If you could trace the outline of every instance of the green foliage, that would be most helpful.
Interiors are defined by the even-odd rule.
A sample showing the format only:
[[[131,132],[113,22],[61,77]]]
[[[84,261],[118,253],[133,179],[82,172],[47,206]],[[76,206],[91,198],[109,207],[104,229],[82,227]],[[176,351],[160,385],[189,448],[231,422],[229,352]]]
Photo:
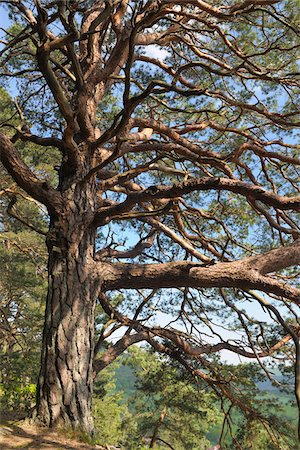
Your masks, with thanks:
[[[38,373],[42,323],[43,319],[43,303],[46,291],[45,266],[45,250],[43,240],[33,232],[24,228],[22,224],[6,216],[5,211],[0,207],[0,215],[2,211],[2,228],[0,232],[0,263],[1,269],[0,292],[0,308],[1,312],[0,325],[0,381],[1,389],[0,400],[2,407],[7,410],[16,410],[20,413],[28,411],[34,405],[35,393],[35,385]],[[34,209],[26,209],[24,204],[24,212],[33,218],[39,225],[43,222],[37,215]]]
[[[162,410],[166,408],[166,416],[159,426],[155,445],[156,449],[165,448],[160,439],[170,444],[179,450],[206,450],[210,444],[205,435],[213,424],[220,423],[221,417],[215,397],[204,390],[202,386],[198,386],[177,367],[172,365],[167,361],[159,358],[147,349],[132,348],[128,355],[122,359],[122,365],[108,368],[101,372],[100,381],[96,381],[95,388],[96,395],[94,399],[95,442],[99,444],[117,445],[127,450],[141,450],[147,448],[158,422]],[[124,384],[129,388],[126,393],[120,389],[116,391],[116,372],[119,379],[125,372],[125,378],[130,377],[135,380],[134,390],[128,381]],[[121,380],[117,380],[118,386],[122,385]]]
[[[95,398],[93,411],[95,428],[96,428],[95,438],[97,442],[102,445],[116,445],[119,443],[124,441],[126,431],[124,426],[125,422],[128,422],[129,414],[125,405],[120,404],[122,396],[118,394],[109,393],[102,398]]]
[[[12,212],[35,228],[43,230],[47,229],[47,218],[44,210],[28,197],[8,179],[0,165],[2,195],[0,199],[0,265],[1,269],[0,290],[0,409],[7,411],[15,411],[19,414],[26,413],[35,403],[35,385],[37,380],[40,356],[39,356],[43,318],[43,304],[47,289],[46,278],[46,249],[43,237],[33,231],[7,212],[7,208],[14,194],[18,199]],[[0,87],[0,100],[1,104],[0,121],[7,120],[13,125],[16,119],[12,100],[5,90]],[[33,146],[29,145],[26,150],[33,157]],[[13,129],[9,129],[9,134],[13,133]]]
[[[113,445],[118,446],[127,444],[124,448],[135,448],[136,440],[136,431],[137,425],[132,415],[129,411],[124,396],[124,392],[116,390],[116,381],[115,376],[118,365],[114,364],[101,372],[101,376],[95,383],[93,402],[93,412],[95,429],[94,442],[101,445]]]
[[[99,396],[94,399],[94,416],[96,428],[96,442],[101,444],[105,443],[117,445],[127,450],[140,450],[149,448],[149,443],[162,411],[166,406],[166,415],[158,430],[158,437],[169,443],[176,449],[206,449],[218,443],[222,427],[223,413],[220,408],[220,401],[188,377],[177,367],[159,358],[148,349],[132,348],[122,361],[120,366],[115,364],[101,372],[100,381],[96,382],[95,389]],[[241,392],[243,401],[265,414],[278,432],[276,437],[266,421],[265,426],[253,418],[246,419],[236,408],[230,408],[231,431],[235,439],[233,439],[226,423],[222,445],[225,450],[237,448],[237,440],[242,446],[243,450],[282,450],[286,448],[297,449],[294,423],[297,411],[289,405],[290,397],[282,396],[278,390],[276,394],[257,390],[255,385],[263,378],[256,364],[242,364],[237,366],[224,365],[223,375],[230,374],[236,381],[236,386]],[[157,440],[155,447],[157,450],[167,448]],[[226,411],[230,403],[222,405]],[[255,396],[250,394],[256,392]]]
[[[279,436],[274,433],[274,431],[264,426],[251,418],[240,422],[236,435],[236,439],[243,450],[283,450],[287,449],[293,450],[297,450],[299,447],[297,443],[296,432],[287,424],[289,431],[289,436]],[[235,446],[235,441],[233,440],[229,443],[224,445],[224,449],[230,450]]]
[[[35,386],[39,364],[39,354],[41,335],[41,327],[43,318],[41,306],[46,287],[44,281],[37,272],[37,264],[31,260],[41,261],[41,256],[34,254],[37,246],[32,243],[31,249],[25,246],[30,240],[27,232],[22,231],[18,233],[9,232],[5,234],[5,240],[0,243],[1,286],[0,303],[1,312],[0,345],[0,384],[1,388],[0,399],[2,407],[7,410],[16,410],[26,412],[33,406],[35,397]],[[13,247],[9,252],[6,247],[9,244]]]
[[[183,370],[167,361],[159,358],[148,350],[136,348],[131,350],[128,362],[132,367],[136,378],[136,393],[131,404],[131,408],[138,425],[138,432],[141,440],[145,438],[151,439],[156,429],[158,429],[158,437],[169,443],[177,449],[195,450],[206,449],[209,445],[206,435],[211,425],[220,422],[221,416],[218,410],[218,403],[214,395],[205,391],[201,385],[197,385]],[[165,416],[160,423],[160,415],[165,410]]]
[[[39,352],[30,352],[26,354],[18,352],[7,354],[1,354],[0,364],[1,368],[0,375],[0,408],[2,411],[15,412],[19,415],[23,413],[27,413],[34,406],[35,401],[37,370],[39,361]]]

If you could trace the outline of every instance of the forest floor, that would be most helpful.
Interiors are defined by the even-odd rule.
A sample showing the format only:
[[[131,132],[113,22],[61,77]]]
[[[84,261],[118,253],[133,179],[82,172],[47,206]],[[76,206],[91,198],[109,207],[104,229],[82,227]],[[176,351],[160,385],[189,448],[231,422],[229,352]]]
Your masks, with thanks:
[[[26,421],[7,420],[0,420],[0,450],[23,449],[36,449],[69,450],[89,450],[94,449],[105,450],[104,447],[98,445],[92,446],[74,439],[72,439],[56,431],[36,427],[30,424]]]

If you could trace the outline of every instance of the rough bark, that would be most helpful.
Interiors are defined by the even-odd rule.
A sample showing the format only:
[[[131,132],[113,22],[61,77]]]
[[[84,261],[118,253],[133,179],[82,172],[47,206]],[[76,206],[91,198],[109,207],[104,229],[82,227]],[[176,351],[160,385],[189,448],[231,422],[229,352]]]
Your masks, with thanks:
[[[41,367],[38,384],[36,413],[38,422],[51,427],[62,424],[82,429],[89,434],[93,431],[93,422],[91,414],[91,401],[93,381],[94,331],[94,315],[95,303],[99,285],[99,280],[95,280],[90,266],[94,255],[95,231],[92,227],[88,226],[88,220],[83,212],[88,202],[91,209],[93,201],[93,196],[90,191],[86,192],[71,188],[68,193],[69,200],[66,204],[69,208],[60,220],[52,221],[47,238],[47,243],[49,251],[49,261],[48,266],[49,280],[42,348]]]

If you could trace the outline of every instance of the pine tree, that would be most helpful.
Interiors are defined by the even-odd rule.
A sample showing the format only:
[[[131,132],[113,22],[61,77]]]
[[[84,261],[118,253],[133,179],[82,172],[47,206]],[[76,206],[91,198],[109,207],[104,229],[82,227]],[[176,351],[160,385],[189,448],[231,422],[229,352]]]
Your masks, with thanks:
[[[300,256],[298,214],[300,207],[298,182],[299,148],[297,144],[299,79],[298,60],[298,2],[291,0],[247,0],[239,2],[193,1],[84,1],[4,1],[0,3],[6,7],[14,24],[7,32],[1,53],[1,77],[3,81],[14,79],[18,96],[13,115],[1,122],[0,158],[8,176],[3,183],[15,183],[20,191],[9,202],[11,212],[44,235],[44,218],[47,223],[48,281],[41,364],[37,393],[36,420],[47,426],[69,425],[92,433],[91,401],[94,377],[132,344],[145,340],[158,352],[168,355],[205,382],[216,394],[242,409],[246,415],[252,414],[268,428],[271,424],[246,403],[214,354],[224,350],[257,361],[285,349],[284,356],[295,369],[295,390],[298,407],[300,403],[299,351],[297,315],[300,294],[296,279]],[[95,311],[97,302],[110,319],[95,343]],[[48,214],[32,224],[30,214],[22,210],[20,197]],[[124,326],[126,332],[97,357],[97,351],[113,332]],[[158,319],[147,322],[157,310],[172,315],[173,325],[161,327]],[[270,332],[268,316],[281,327],[281,336],[274,343],[274,333]],[[125,301],[113,304],[110,292],[120,291]],[[256,313],[249,312],[254,301]]]

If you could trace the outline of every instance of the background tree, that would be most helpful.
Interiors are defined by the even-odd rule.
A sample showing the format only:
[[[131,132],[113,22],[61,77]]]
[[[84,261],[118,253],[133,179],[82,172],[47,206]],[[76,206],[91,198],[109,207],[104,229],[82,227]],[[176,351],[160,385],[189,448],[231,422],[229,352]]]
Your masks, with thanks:
[[[25,193],[21,191],[1,167],[0,216],[0,264],[1,268],[0,291],[0,353],[1,363],[0,376],[1,410],[23,415],[35,403],[36,372],[40,357],[40,347],[42,331],[44,298],[47,286],[46,258],[47,254],[43,237],[36,234],[35,230],[43,229],[47,231],[46,212]],[[1,87],[0,92],[1,113],[0,119],[2,123],[14,117],[15,109],[9,95]],[[28,145],[23,156],[28,160],[30,153]]]
[[[206,391],[204,384],[198,383],[178,365],[171,364],[168,360],[159,358],[148,350],[136,348],[131,351],[125,361],[131,365],[135,378],[136,391],[133,400],[130,400],[130,406],[133,410],[133,414],[137,423],[138,442],[142,442],[143,437],[148,443],[149,448],[161,448],[192,449],[206,449],[211,445],[206,436],[210,428],[221,422],[221,415],[218,405],[217,397]]]
[[[270,0],[232,2],[176,1],[100,1],[93,2],[7,1],[3,3],[16,23],[8,32],[1,52],[2,80],[15,79],[15,89],[21,92],[15,115],[1,124],[0,145],[1,161],[7,172],[26,195],[46,207],[49,215],[49,229],[46,236],[48,254],[48,290],[36,411],[37,420],[48,426],[70,423],[91,433],[93,425],[90,413],[93,377],[131,345],[144,339],[158,351],[175,359],[214,390],[218,396],[241,408],[246,416],[252,415],[267,428],[272,424],[246,400],[237,383],[213,355],[223,350],[258,361],[263,371],[268,371],[261,358],[272,355],[280,359],[280,349],[285,348],[283,359],[294,365],[296,400],[300,406],[299,349],[297,315],[300,292],[296,285],[300,243],[297,216],[300,208],[298,178],[299,148],[297,144],[299,77],[297,62],[299,43],[298,2]],[[97,300],[109,318],[100,335],[94,340],[95,308]],[[50,177],[38,166],[42,154],[48,155],[59,177]],[[124,335],[96,358],[102,343],[123,325]],[[162,327],[154,316],[155,311],[172,312],[169,325]],[[282,327],[282,336],[278,340],[269,328],[270,319]],[[130,294],[120,293],[120,303],[113,302],[109,291],[124,290]],[[35,144],[30,160],[26,160],[26,149]]]

